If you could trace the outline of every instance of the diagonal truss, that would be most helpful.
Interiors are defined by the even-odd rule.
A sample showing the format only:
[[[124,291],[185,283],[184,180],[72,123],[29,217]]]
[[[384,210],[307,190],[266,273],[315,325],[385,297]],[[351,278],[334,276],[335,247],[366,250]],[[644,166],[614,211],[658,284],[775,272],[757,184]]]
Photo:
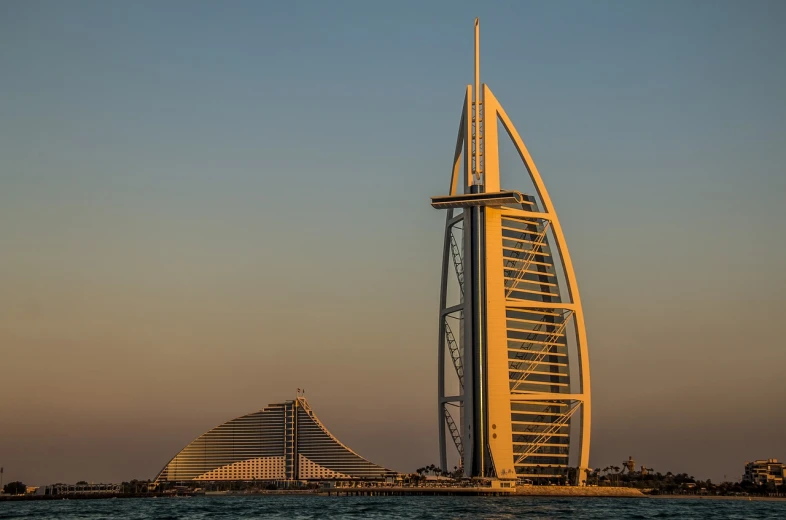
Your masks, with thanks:
[[[532,441],[526,444],[526,448],[518,454],[514,464],[519,464],[529,456],[538,450],[543,446],[561,429],[567,424],[571,417],[579,408],[575,403],[567,411],[559,415],[556,420],[550,423],[543,431],[539,431],[536,438]]]
[[[459,382],[460,387],[463,388],[464,384],[464,379],[463,362],[461,358],[461,354],[458,342],[453,334],[446,317],[445,325],[446,339],[449,349],[451,357]]]
[[[460,459],[460,463],[459,467],[463,468],[463,452],[464,454],[463,444],[460,431],[454,420],[450,411],[446,407],[443,408],[445,416],[444,417],[454,444],[459,454]]]

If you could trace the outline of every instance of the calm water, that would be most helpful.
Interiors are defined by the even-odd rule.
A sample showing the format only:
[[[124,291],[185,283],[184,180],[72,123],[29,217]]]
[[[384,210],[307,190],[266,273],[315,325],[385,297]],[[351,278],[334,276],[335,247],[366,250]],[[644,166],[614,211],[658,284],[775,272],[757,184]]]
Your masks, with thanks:
[[[502,519],[517,518],[540,519],[569,517],[579,519],[625,518],[630,519],[786,519],[786,502],[701,500],[584,498],[579,499],[519,497],[334,497],[312,496],[253,496],[249,497],[200,497],[188,498],[72,500],[17,502],[0,502],[0,519],[115,519],[191,519],[224,518],[285,518],[289,519],[332,518],[384,518],[463,519],[487,518]]]

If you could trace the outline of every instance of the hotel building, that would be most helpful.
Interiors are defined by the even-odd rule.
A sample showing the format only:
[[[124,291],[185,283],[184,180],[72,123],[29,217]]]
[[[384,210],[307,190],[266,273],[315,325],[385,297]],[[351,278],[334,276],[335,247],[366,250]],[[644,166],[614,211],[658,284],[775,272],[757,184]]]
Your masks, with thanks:
[[[258,411],[233,419],[206,432],[190,443],[169,461],[156,477],[156,482],[211,481],[231,481],[354,480],[359,479],[380,480],[397,474],[392,471],[370,462],[353,451],[334,437],[319,420],[304,397],[299,396],[294,400],[270,405]]]
[[[443,471],[452,467],[448,455],[464,470],[465,476],[504,479],[563,478],[573,474],[575,483],[581,483],[589,466],[591,410],[590,375],[584,316],[575,273],[561,224],[542,177],[522,139],[497,98],[479,78],[479,24],[475,21],[475,82],[466,88],[453,159],[448,195],[432,197],[431,206],[446,210],[440,295],[438,347],[438,415],[440,462]],[[515,153],[502,169],[499,137],[506,134]],[[517,167],[524,173],[518,176],[509,171]],[[447,451],[451,442],[457,450]]]
[[[785,474],[785,465],[774,458],[768,459],[759,459],[752,462],[747,462],[745,466],[745,472],[742,480],[754,483],[758,485],[763,485],[772,482],[778,486],[783,485]]]

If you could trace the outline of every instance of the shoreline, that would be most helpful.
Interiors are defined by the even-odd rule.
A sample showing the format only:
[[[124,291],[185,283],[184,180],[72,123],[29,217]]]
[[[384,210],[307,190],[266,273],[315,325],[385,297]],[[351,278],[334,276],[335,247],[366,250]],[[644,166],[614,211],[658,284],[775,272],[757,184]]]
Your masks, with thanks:
[[[586,487],[564,486],[523,486],[517,487],[513,495],[520,496],[545,497],[592,498],[646,498],[647,496],[638,489],[634,488],[620,487]]]
[[[693,500],[757,501],[786,502],[786,497],[709,495],[645,494],[636,488],[590,487],[524,486],[512,491],[484,488],[444,488],[422,487],[405,488],[395,487],[298,490],[269,490],[250,493],[241,492],[175,495],[169,494],[122,494],[92,495],[88,494],[67,496],[61,495],[44,495],[0,496],[0,502],[12,502],[50,500],[85,500],[142,498],[155,499],[159,498],[230,497],[293,496],[331,496],[335,497],[358,496],[374,497],[387,496],[495,496],[545,498],[622,498],[668,500]]]

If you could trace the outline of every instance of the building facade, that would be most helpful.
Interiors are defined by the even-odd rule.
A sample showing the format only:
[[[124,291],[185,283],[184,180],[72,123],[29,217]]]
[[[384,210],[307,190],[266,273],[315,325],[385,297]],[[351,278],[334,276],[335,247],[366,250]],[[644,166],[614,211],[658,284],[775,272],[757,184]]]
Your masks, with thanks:
[[[365,479],[383,479],[396,473],[365,459],[340,442],[319,420],[304,397],[298,396],[295,400],[270,405],[259,411],[233,419],[206,432],[182,449],[158,474],[155,482],[214,481],[254,481]]]
[[[506,480],[534,478],[563,478],[572,473],[581,482],[589,465],[591,406],[589,362],[583,312],[576,278],[559,218],[539,172],[516,128],[490,89],[479,80],[479,25],[475,20],[475,83],[467,86],[454,155],[448,195],[432,197],[432,207],[447,210],[443,252],[439,318],[438,371],[438,407],[440,463],[444,471],[450,468],[447,445],[452,442],[457,449],[451,455],[468,477],[488,477]],[[502,182],[498,134],[506,133],[515,151],[515,159],[527,174]]]
[[[761,459],[746,463],[745,468],[745,472],[743,476],[743,481],[751,482],[760,485],[765,485],[771,482],[778,486],[783,485],[785,474],[785,465],[774,458],[769,459]]]

